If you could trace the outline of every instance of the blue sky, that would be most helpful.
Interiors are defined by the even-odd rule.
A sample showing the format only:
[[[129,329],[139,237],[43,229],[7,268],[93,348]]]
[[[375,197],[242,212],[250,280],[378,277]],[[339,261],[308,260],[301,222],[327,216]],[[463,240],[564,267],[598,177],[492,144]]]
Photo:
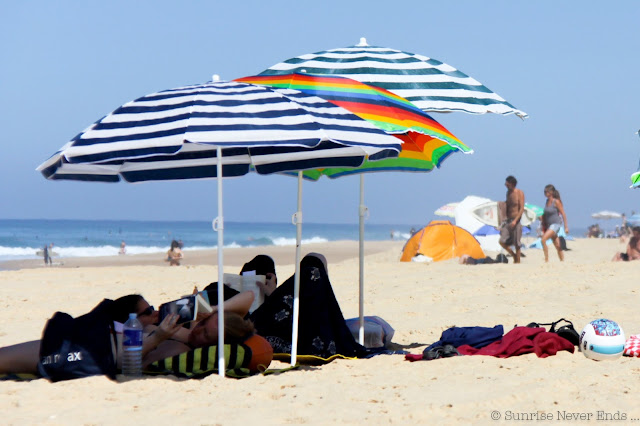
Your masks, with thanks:
[[[571,226],[583,228],[595,221],[589,215],[599,210],[640,211],[640,192],[628,189],[630,174],[638,168],[640,140],[634,133],[640,128],[640,25],[640,2],[515,1],[326,1],[320,2],[284,1],[153,1],[71,2],[24,1],[0,3],[0,115],[2,146],[0,177],[0,218],[78,218],[89,219],[212,220],[217,210],[215,180],[131,184],[108,184],[46,181],[34,168],[84,128],[127,101],[156,91],[210,80],[212,73],[227,79],[256,74],[275,63],[301,54],[356,44],[364,36],[370,44],[418,53],[446,62],[476,79],[531,116],[524,121],[514,116],[472,115],[460,112],[433,116],[476,151],[473,155],[454,154],[432,173],[384,173],[365,176],[366,201],[372,223],[427,224],[436,208],[470,194],[503,200],[505,176],[515,174],[528,202],[543,204],[543,187],[550,182],[560,190]],[[225,221],[288,222],[296,207],[296,180],[288,177],[251,175],[224,181]],[[305,222],[357,223],[358,177],[304,184],[304,218]]]

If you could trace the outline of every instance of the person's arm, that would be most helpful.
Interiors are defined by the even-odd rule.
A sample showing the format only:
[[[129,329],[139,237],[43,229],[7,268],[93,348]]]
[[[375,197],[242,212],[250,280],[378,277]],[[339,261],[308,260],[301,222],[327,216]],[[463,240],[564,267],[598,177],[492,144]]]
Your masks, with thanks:
[[[224,310],[227,312],[233,312],[238,314],[244,317],[248,313],[250,308],[253,303],[255,297],[252,291],[246,291],[238,294],[225,301],[224,302]],[[212,313],[218,312],[218,305],[214,305]]]
[[[517,203],[518,211],[515,218],[511,225],[513,227],[514,227],[519,223],[524,212],[524,194],[521,190],[517,190],[515,194],[517,199]]]
[[[560,200],[556,200],[556,206],[563,219],[564,225],[565,233],[569,234],[569,229],[568,222],[565,211],[564,210],[562,202]]]

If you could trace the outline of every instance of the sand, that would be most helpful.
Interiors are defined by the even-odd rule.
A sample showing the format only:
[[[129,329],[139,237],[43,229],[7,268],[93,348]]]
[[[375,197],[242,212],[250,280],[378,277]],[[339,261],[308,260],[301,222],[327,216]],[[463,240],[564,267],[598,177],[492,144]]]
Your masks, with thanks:
[[[495,423],[494,419],[531,421],[581,419],[590,420],[640,419],[636,388],[640,374],[640,360],[624,357],[614,361],[595,362],[578,353],[563,352],[541,360],[533,354],[504,359],[481,356],[469,356],[410,363],[401,355],[386,355],[364,360],[338,360],[324,366],[306,367],[279,374],[236,380],[210,376],[202,380],[180,380],[169,376],[119,383],[100,377],[55,383],[45,381],[1,382],[0,410],[3,424],[320,424]],[[522,264],[468,266],[449,261],[432,264],[398,262],[402,242],[367,243],[365,314],[382,316],[395,328],[394,346],[418,354],[450,326],[493,326],[501,323],[507,331],[517,324],[554,321],[562,317],[572,320],[578,330],[591,320],[604,317],[617,321],[628,335],[640,333],[637,280],[640,262],[610,262],[614,253],[625,248],[618,240],[570,240],[565,263],[560,263],[553,251],[550,263],[544,264],[541,250],[528,249]],[[0,347],[39,337],[45,320],[57,309],[75,315],[85,313],[104,297],[112,298],[137,291],[157,305],[217,279],[215,252],[187,254],[184,267],[169,267],[157,256],[130,256],[75,260],[67,259],[62,267],[45,268],[35,263],[24,269],[0,272]],[[341,242],[304,246],[303,252],[317,251],[328,255],[330,278],[346,319],[358,315],[358,272],[357,243]],[[225,263],[233,273],[259,250],[274,256],[281,281],[293,272],[294,248],[225,250]],[[288,365],[275,361],[271,367],[282,368]]]

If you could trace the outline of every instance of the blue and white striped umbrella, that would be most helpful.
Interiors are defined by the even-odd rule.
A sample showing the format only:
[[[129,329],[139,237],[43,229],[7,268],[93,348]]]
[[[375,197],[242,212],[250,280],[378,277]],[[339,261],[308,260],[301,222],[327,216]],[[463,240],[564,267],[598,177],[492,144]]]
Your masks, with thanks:
[[[327,74],[338,75],[383,88],[405,98],[424,111],[443,112],[461,111],[476,114],[493,113],[506,115],[515,114],[523,118],[527,117],[526,113],[517,109],[500,96],[469,76],[449,65],[425,56],[383,47],[369,46],[363,37],[358,45],[302,55],[277,64],[262,72],[261,75],[271,75],[307,72],[313,74]]]
[[[214,222],[218,235],[218,294],[223,294],[223,236],[222,177],[243,175],[253,169],[262,174],[337,166],[359,167],[366,157],[373,159],[397,156],[402,141],[346,110],[320,98],[289,89],[279,89],[236,82],[215,82],[178,88],[151,94],[124,105],[86,129],[37,168],[47,179],[116,182],[122,178],[129,182],[208,178],[218,178],[218,216]],[[296,363],[298,313],[300,248],[302,218],[301,209],[301,189],[302,175],[300,171],[298,196],[296,260],[296,277],[294,283],[294,309],[291,363]],[[224,351],[219,351],[220,375],[224,375]],[[224,315],[218,315],[218,330],[224,330]],[[224,333],[219,333],[218,346],[224,346]],[[219,303],[222,311],[224,301],[220,298]]]
[[[124,105],[86,129],[37,168],[48,179],[103,181],[118,181],[120,176],[130,182],[180,179],[213,178],[217,176],[217,147],[222,148],[223,176],[239,176],[248,173],[251,165],[261,174],[343,165],[357,168],[367,155],[371,159],[397,156],[401,141],[346,110],[319,98],[289,89],[277,89],[236,82],[211,82],[206,84],[182,87],[148,95]]]

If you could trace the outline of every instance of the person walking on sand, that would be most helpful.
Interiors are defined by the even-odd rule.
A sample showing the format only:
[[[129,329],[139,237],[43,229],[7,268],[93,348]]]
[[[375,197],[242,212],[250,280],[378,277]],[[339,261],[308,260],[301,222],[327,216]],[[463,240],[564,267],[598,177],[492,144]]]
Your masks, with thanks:
[[[48,267],[51,263],[51,259],[49,251],[49,247],[48,244],[45,244],[43,248],[44,265]]]
[[[520,222],[524,209],[525,197],[523,191],[516,188],[517,184],[516,177],[509,175],[504,182],[507,189],[506,198],[506,218],[501,225],[500,232],[500,238],[499,243],[513,258],[515,263],[520,263],[521,253],[521,247],[522,225]],[[515,246],[515,254],[511,247],[512,245]]]
[[[550,184],[544,187],[544,194],[547,198],[541,220],[543,232],[541,239],[545,262],[549,260],[548,248],[546,242],[551,238],[557,251],[560,261],[564,261],[564,254],[558,238],[558,233],[564,222],[564,230],[567,235],[569,231],[567,218],[564,209],[559,193],[553,185]]]

